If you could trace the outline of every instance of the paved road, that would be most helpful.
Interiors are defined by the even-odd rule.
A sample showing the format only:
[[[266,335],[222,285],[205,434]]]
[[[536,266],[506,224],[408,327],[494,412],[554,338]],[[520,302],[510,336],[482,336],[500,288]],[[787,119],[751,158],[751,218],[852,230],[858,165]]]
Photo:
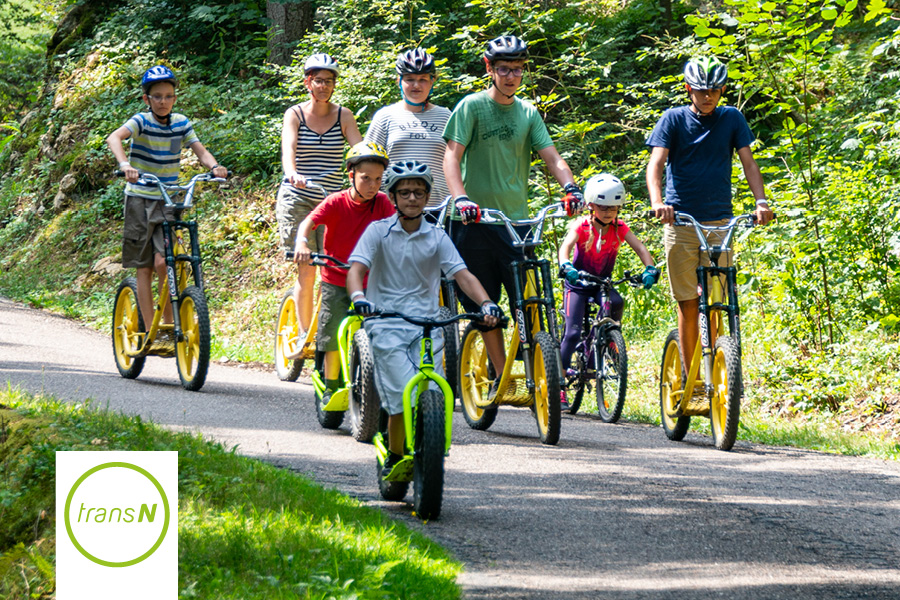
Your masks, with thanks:
[[[278,382],[274,374],[213,364],[205,387],[197,394],[180,389],[174,361],[149,357],[143,375],[136,381],[121,380],[115,369],[108,337],[64,319],[0,300],[0,381],[75,401],[87,398],[116,410],[147,416],[166,426],[203,432],[229,444],[239,444],[241,452],[301,472],[359,498],[422,530],[452,551],[467,565],[460,582],[471,599],[713,599],[813,599],[900,598],[900,464],[739,443],[730,454],[713,450],[710,439],[691,435],[682,443],[668,442],[660,429],[636,424],[607,425],[587,417],[565,417],[559,447],[543,447],[529,410],[503,409],[489,432],[471,431],[456,413],[453,450],[448,460],[444,509],[441,521],[422,524],[411,516],[411,505],[379,501],[372,448],[355,442],[346,430],[324,431],[317,425],[310,386]]]

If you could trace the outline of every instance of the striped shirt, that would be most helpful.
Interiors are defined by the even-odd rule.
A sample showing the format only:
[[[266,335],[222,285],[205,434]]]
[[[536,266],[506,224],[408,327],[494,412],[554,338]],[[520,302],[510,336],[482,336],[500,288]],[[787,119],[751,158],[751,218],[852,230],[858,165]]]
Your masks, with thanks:
[[[341,107],[338,107],[338,116],[334,124],[324,133],[320,135],[307,126],[303,112],[297,105],[291,108],[296,112],[300,121],[298,132],[295,160],[296,172],[320,185],[330,194],[341,191],[343,182],[343,159],[345,139],[340,123]],[[323,199],[321,191],[291,186],[298,196],[318,202]]]
[[[442,135],[451,113],[449,109],[439,106],[433,106],[424,112],[406,110],[403,100],[382,108],[376,112],[366,134],[365,139],[383,145],[387,150],[391,161],[417,160],[428,165],[434,180],[428,206],[438,205],[449,194],[442,166],[446,143]]]
[[[123,125],[131,132],[131,145],[129,162],[135,169],[155,175],[168,184],[176,184],[180,170],[181,149],[199,141],[190,122],[183,114],[171,113],[169,125],[159,124],[150,112],[136,114]],[[158,200],[162,196],[155,184],[147,185],[127,183],[125,194]]]

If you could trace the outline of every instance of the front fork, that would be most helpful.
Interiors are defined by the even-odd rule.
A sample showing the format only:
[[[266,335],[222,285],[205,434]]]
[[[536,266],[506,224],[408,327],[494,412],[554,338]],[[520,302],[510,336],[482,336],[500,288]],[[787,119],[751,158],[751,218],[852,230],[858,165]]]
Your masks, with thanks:
[[[558,329],[556,318],[552,285],[545,285],[551,278],[549,261],[542,259],[528,259],[511,263],[515,299],[513,309],[515,313],[518,337],[510,347],[509,352],[516,352],[521,343],[524,365],[526,387],[530,395],[534,394],[535,388],[533,362],[533,344],[534,334],[542,330],[548,331],[554,340],[558,341]],[[502,379],[507,379],[513,361],[507,360]],[[560,387],[565,387],[564,374],[558,373]],[[543,326],[546,318],[546,327]]]
[[[705,369],[704,380],[707,390],[712,388],[712,376],[714,355],[710,328],[713,310],[724,311],[728,316],[729,332],[734,338],[738,347],[738,356],[741,357],[741,344],[739,322],[739,308],[736,289],[736,267],[701,266],[697,266],[697,275],[701,290],[699,308],[699,324],[700,344],[696,349],[691,364],[691,369],[688,375],[685,387],[685,397],[690,398],[697,376],[701,355]],[[723,275],[726,279],[726,288],[728,296],[728,303],[721,303],[720,292],[713,293],[714,299],[710,303],[710,279],[717,279]],[[716,335],[722,335],[723,331],[717,330]],[[720,285],[717,280],[715,285]]]
[[[193,221],[186,222],[177,220],[172,222],[166,221],[162,222],[165,246],[165,256],[168,293],[173,312],[175,338],[179,343],[184,340],[180,321],[179,298],[180,291],[178,285],[176,274],[176,263],[180,261],[190,262],[195,285],[202,291],[204,286],[199,245],[197,223]],[[173,240],[177,232],[187,228],[191,244],[191,255],[181,254],[177,256],[174,253],[174,245]],[[161,315],[163,307],[159,306],[158,311]],[[159,297],[163,297],[162,290]]]

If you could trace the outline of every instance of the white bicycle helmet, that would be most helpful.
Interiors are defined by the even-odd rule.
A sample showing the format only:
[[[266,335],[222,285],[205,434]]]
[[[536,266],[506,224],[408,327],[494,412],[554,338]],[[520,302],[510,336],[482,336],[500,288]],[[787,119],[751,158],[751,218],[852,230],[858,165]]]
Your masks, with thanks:
[[[396,71],[399,75],[412,74],[432,74],[435,70],[435,65],[433,57],[420,48],[415,48],[404,52],[399,55],[396,61]]]
[[[304,73],[308,74],[313,71],[322,70],[332,71],[337,77],[339,74],[339,69],[337,61],[332,57],[325,53],[318,53],[309,57],[304,64]]]
[[[585,202],[601,206],[622,206],[625,202],[625,189],[620,179],[612,175],[604,173],[591,177],[586,184],[584,190]]]
[[[421,179],[425,182],[427,191],[430,192],[433,184],[433,178],[429,167],[425,164],[414,160],[409,161],[399,161],[391,164],[385,171],[383,177],[384,190],[392,191],[399,182],[406,179]]]

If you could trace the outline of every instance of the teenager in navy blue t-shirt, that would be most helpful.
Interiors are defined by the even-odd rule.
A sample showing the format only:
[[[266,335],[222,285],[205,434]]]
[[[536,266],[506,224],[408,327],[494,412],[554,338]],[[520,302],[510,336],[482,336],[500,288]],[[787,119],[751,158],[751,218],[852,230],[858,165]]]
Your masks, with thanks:
[[[729,106],[718,107],[727,79],[727,67],[715,57],[702,57],[688,62],[684,69],[685,82],[690,101],[689,105],[667,110],[657,123],[646,143],[652,148],[646,176],[651,205],[657,217],[666,225],[664,236],[668,274],[673,296],[678,305],[678,324],[683,364],[686,371],[690,369],[692,356],[699,334],[699,299],[697,291],[696,269],[702,260],[695,232],[689,228],[677,228],[672,225],[675,211],[685,212],[704,224],[721,223],[732,216],[731,164],[735,151],[740,160],[749,186],[756,199],[756,215],[759,224],[765,224],[774,218],[766,200],[763,179],[749,147],[754,138],[741,111]],[[665,172],[665,197],[662,188],[662,177]],[[731,264],[731,255],[725,259]]]

